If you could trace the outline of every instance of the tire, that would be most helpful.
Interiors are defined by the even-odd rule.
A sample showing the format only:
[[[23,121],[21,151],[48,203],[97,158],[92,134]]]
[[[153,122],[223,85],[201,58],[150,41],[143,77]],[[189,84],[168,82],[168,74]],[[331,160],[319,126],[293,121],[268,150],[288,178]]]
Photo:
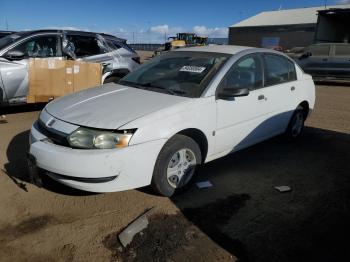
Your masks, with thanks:
[[[303,109],[300,107],[298,107],[294,112],[291,118],[287,128],[285,134],[288,139],[293,140],[298,139],[302,134],[304,128],[305,116]]]
[[[110,76],[112,77],[108,77],[104,80],[103,84],[110,83],[118,83],[119,81],[122,77],[123,76]]]
[[[175,135],[166,143],[160,152],[157,159],[154,170],[151,185],[154,191],[164,196],[169,197],[173,195],[177,189],[185,187],[189,183],[195,172],[197,165],[201,164],[202,158],[200,149],[197,143],[192,139],[183,135]]]

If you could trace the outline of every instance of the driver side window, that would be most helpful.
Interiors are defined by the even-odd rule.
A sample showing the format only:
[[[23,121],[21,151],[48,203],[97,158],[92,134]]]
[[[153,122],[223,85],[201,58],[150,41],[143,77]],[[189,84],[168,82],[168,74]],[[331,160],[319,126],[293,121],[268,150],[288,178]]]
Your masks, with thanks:
[[[59,56],[58,39],[59,38],[55,35],[49,35],[45,36],[39,36],[31,38],[18,45],[11,50],[12,51],[19,51],[24,53],[24,57],[26,58],[35,57],[41,58],[50,57],[54,57]]]
[[[226,75],[220,85],[220,89],[236,89],[247,88],[251,90],[257,89],[262,87],[262,80],[263,76],[261,63],[259,57],[253,55],[249,55],[242,58],[232,66],[232,67]]]

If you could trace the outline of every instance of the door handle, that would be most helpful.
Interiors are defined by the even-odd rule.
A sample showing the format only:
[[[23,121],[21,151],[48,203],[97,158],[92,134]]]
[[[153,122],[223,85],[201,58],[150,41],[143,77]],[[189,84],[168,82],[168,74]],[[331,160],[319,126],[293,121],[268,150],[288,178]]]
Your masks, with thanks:
[[[258,98],[258,100],[264,100],[265,98],[265,96],[263,95],[259,95]]]
[[[291,88],[291,91],[294,91],[295,89],[295,87],[293,85]]]
[[[322,61],[326,61],[325,62],[329,60],[327,58],[323,58],[325,59],[322,59]]]

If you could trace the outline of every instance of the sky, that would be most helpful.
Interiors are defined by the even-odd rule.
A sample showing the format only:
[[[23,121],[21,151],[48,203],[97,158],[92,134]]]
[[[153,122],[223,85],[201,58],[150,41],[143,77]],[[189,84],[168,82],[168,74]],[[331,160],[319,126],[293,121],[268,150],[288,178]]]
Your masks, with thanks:
[[[57,1],[31,0],[0,0],[0,30],[27,30],[53,28],[62,29],[77,29],[87,31],[110,33],[127,39],[129,43],[162,43],[167,37],[172,36],[179,32],[194,32],[200,35],[212,37],[227,37],[229,26],[263,11],[318,6],[324,6],[326,1],[328,5],[350,3],[350,0],[229,0],[174,0],[170,1],[162,0],[135,0],[131,1],[125,0],[121,1],[115,0],[84,0],[61,0]]]

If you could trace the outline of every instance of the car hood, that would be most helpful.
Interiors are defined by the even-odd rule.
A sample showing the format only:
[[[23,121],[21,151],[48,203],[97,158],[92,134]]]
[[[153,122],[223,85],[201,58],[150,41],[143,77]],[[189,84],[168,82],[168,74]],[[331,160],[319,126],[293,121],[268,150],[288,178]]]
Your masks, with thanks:
[[[139,118],[159,110],[167,108],[190,99],[190,98],[183,97],[139,89],[131,87],[114,84],[107,84],[96,88],[84,90],[58,99],[53,101],[46,106],[46,111],[53,116],[63,121],[81,126],[105,129],[115,129],[132,121]]]

